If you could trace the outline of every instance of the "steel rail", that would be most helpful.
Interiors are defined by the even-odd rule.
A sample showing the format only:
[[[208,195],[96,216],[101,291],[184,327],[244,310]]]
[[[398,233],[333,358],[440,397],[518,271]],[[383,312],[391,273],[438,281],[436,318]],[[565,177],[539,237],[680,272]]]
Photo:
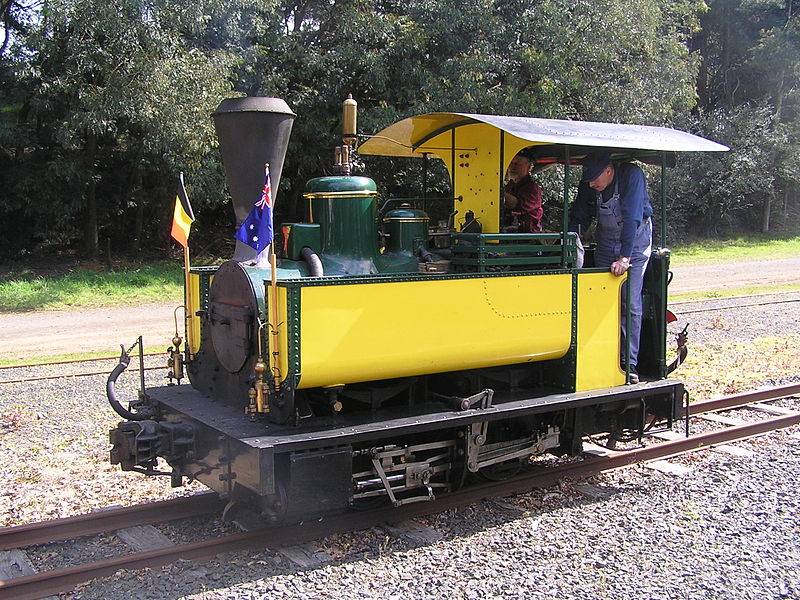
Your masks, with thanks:
[[[771,292],[747,295],[742,295],[711,298],[704,298],[684,300],[678,300],[669,302],[669,305],[674,306],[679,306],[689,304],[712,302],[717,301],[717,302],[730,300],[745,299],[755,299],[784,294],[789,294],[798,293],[798,290],[787,290],[783,292]]]
[[[25,383],[39,381],[60,379],[91,376],[108,375],[109,371],[98,371],[96,372],[62,373],[62,374],[29,378],[24,378],[8,380],[0,380],[0,385],[7,384]],[[167,369],[167,366],[153,366],[149,367],[145,367],[143,371],[160,370]],[[140,372],[140,368],[133,368],[126,371],[129,373]]]
[[[0,370],[4,370],[20,368],[30,368],[35,367],[67,364],[111,360],[119,360],[119,354],[112,356],[105,356],[89,358],[75,359],[68,359],[56,361],[22,364],[16,364],[0,366]],[[165,352],[151,352],[147,353],[144,353],[144,356],[154,356],[165,355]]]
[[[343,513],[301,524],[270,527],[198,542],[127,555],[78,566],[0,581],[0,600],[19,600],[34,599],[62,593],[81,583],[100,577],[111,575],[119,570],[161,566],[179,559],[209,559],[219,554],[247,549],[273,548],[308,542],[328,535],[365,529],[386,522],[422,516],[494,496],[498,484],[486,483],[441,497],[434,502],[412,503],[397,508],[383,507],[364,511]],[[527,478],[511,488],[506,481],[501,495],[551,485],[559,480],[570,465],[565,465]],[[594,457],[584,461],[592,464],[600,461]]]
[[[224,505],[215,493],[205,492],[199,494],[162,501],[104,510],[92,513],[0,529],[0,550],[7,550],[101,533],[133,526],[162,522],[212,513],[222,509]]]
[[[800,299],[791,299],[787,300],[780,300],[756,303],[739,304],[706,308],[683,310],[678,311],[678,315],[697,314],[695,313],[710,312],[728,310],[739,308],[755,307],[800,302]]]
[[[740,440],[800,423],[800,411],[788,415],[699,434],[678,440],[659,443],[652,446],[625,451],[612,452],[602,457],[595,457],[534,473],[527,474],[505,482],[481,484],[446,495],[434,502],[413,503],[390,509],[384,507],[356,513],[349,512],[306,523],[266,528],[204,541],[117,557],[84,565],[26,576],[0,582],[0,600],[15,598],[19,600],[39,598],[64,592],[83,582],[112,574],[118,570],[160,566],[181,559],[205,559],[227,552],[298,544],[336,533],[365,529],[390,520],[394,521],[418,517],[494,497],[523,493],[535,488],[549,486],[566,477],[583,478],[603,472],[657,459],[670,457],[719,444]]]
[[[689,404],[689,416],[710,412],[742,407],[748,404],[783,398],[796,395],[800,395],[800,384],[790,384],[788,385],[751,391],[723,397],[716,399]],[[685,418],[686,414],[686,409],[684,408],[681,413],[681,417]]]

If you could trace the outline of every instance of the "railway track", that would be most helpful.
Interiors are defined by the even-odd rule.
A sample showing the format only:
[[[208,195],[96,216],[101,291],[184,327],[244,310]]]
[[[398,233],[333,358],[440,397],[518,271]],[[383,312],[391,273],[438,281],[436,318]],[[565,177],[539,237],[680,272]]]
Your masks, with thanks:
[[[119,354],[114,355],[85,358],[69,359],[46,362],[29,363],[5,365],[0,366],[0,371],[12,369],[29,368],[44,366],[50,366],[91,362],[98,362],[110,360],[119,360]],[[155,356],[163,356],[165,352],[146,352],[142,355],[146,357]]]
[[[681,315],[695,314],[699,313],[738,309],[783,304],[791,304],[800,302],[800,299],[787,299],[783,300],[777,300],[761,302],[739,303],[729,305],[704,308],[689,309],[685,310],[678,308],[677,312]],[[683,304],[694,304],[698,303],[719,301],[726,299],[715,298],[696,301],[677,302],[669,304],[672,307],[679,306]],[[733,297],[729,299],[746,298],[750,297]]]
[[[77,585],[95,578],[111,575],[119,570],[161,566],[179,559],[208,559],[221,553],[296,545],[337,533],[369,528],[390,521],[410,519],[487,499],[512,495],[552,485],[564,478],[581,479],[606,471],[644,462],[672,457],[717,445],[745,439],[800,423],[800,411],[774,406],[767,402],[800,395],[800,384],[740,394],[693,404],[688,407],[688,419],[739,408],[744,408],[766,415],[765,419],[735,425],[667,441],[660,441],[630,450],[611,451],[601,456],[586,455],[583,460],[535,471],[501,482],[476,485],[444,496],[431,503],[414,503],[395,508],[381,508],[335,515],[303,524],[274,526],[187,544],[134,553],[76,566],[0,581],[0,600],[38,598],[69,591]],[[162,522],[218,512],[223,506],[213,493],[194,496],[15,527],[0,529],[0,550],[18,548],[112,531],[129,526]]]

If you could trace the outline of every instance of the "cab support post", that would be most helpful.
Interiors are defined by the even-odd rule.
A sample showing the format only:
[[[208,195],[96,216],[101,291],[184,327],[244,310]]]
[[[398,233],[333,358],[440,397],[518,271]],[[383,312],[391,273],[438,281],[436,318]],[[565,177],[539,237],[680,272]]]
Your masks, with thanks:
[[[666,173],[667,159],[666,152],[662,152],[661,169],[660,192],[661,216],[660,243],[662,248],[667,248],[666,198]]]
[[[570,169],[570,149],[569,145],[565,145],[564,172],[563,195],[562,237],[561,240],[561,264],[562,268],[566,268],[566,262],[567,252],[566,245],[568,222],[569,179]]]
[[[661,214],[660,225],[660,244],[662,249],[666,250],[667,246],[667,222],[666,199],[666,178],[667,156],[666,152],[661,152],[661,170],[660,193]],[[666,317],[664,318],[659,329],[659,347],[658,368],[660,377],[667,377],[667,372],[666,351],[667,329]],[[666,269],[661,269],[660,284],[661,292],[664,299],[664,306],[668,306],[668,274]]]
[[[625,375],[626,383],[630,383],[631,363],[630,361],[631,357],[630,344],[631,330],[631,293],[629,272],[625,273],[626,280],[624,284],[625,290],[625,318],[626,322],[625,329]]]
[[[505,213],[505,172],[504,165],[505,143],[505,131],[501,129],[500,131],[499,152],[499,166],[498,170],[499,174],[499,217],[498,222],[501,225],[498,229],[502,232],[502,226],[503,216]]]
[[[455,198],[456,193],[456,189],[455,185],[456,181],[456,160],[455,156],[456,148],[456,127],[454,126],[451,130],[451,186],[452,194]]]
[[[423,211],[427,211],[427,195],[428,181],[429,159],[429,152],[423,152],[422,155],[423,159],[422,166],[422,203]]]

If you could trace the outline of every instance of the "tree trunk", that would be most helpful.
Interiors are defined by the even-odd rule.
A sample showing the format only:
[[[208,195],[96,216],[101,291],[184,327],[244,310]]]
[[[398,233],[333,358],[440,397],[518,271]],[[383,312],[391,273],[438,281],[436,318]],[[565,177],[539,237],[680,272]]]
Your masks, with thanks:
[[[94,176],[94,164],[97,148],[97,139],[95,133],[88,133],[86,144],[84,151],[84,167],[88,179],[85,192],[86,196],[86,209],[84,217],[84,247],[85,255],[91,259],[96,259],[98,255],[98,236],[97,217],[96,184]]]
[[[775,108],[773,118],[776,125],[781,122],[782,111],[782,107],[784,99],[784,90],[786,78],[786,69],[783,69],[781,72],[776,93],[774,98]]]
[[[142,171],[141,167],[137,167],[135,175],[134,192],[134,198],[136,205],[135,212],[134,239],[132,245],[133,253],[138,256],[142,246],[142,241],[144,221],[144,196]]]
[[[762,219],[762,233],[769,233],[770,227],[771,208],[773,200],[774,192],[771,192],[766,198],[763,210]]]
[[[134,234],[135,236],[133,245],[134,251],[137,255],[141,251],[144,221],[144,209],[143,202],[139,201],[136,206],[135,213],[135,229]]]
[[[788,186],[784,189],[783,208],[783,215],[784,221],[787,221],[789,214],[789,193]]]
[[[152,196],[159,199],[157,205],[160,209],[160,216],[158,228],[158,239],[164,250],[164,255],[170,255],[172,248],[172,239],[170,234],[172,221],[174,212],[174,205],[175,197],[173,190],[164,185],[160,185],[152,190]]]
[[[706,29],[704,28],[692,37],[691,51],[698,53],[701,58],[699,68],[696,87],[698,98],[697,104],[693,110],[696,112],[700,109],[704,109],[710,107],[709,88],[708,57],[707,59],[708,47]]]
[[[765,202],[762,217],[762,233],[769,233],[770,229],[771,208],[774,200],[776,200],[776,188],[780,181],[777,175],[778,166],[777,163],[777,150],[773,150],[772,155],[772,167],[774,175],[773,182],[769,194]],[[776,129],[780,126],[786,76],[786,70],[782,69],[780,76],[778,86],[775,96],[774,101],[775,108],[773,116],[773,128]]]
[[[91,177],[87,186],[86,193],[86,210],[84,228],[85,253],[87,257],[93,260],[97,258],[98,254],[98,238],[97,217],[96,184],[93,177]]]
[[[725,97],[729,106],[733,106],[733,89],[729,77],[731,73],[730,64],[731,64],[730,33],[731,10],[730,3],[726,1],[723,4],[722,29],[721,36],[721,58],[723,78],[723,85]]]

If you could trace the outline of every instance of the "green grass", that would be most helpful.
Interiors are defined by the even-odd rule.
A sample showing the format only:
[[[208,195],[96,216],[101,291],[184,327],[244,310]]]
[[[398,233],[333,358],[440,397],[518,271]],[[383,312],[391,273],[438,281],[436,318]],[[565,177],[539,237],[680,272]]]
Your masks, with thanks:
[[[723,298],[753,296],[786,292],[800,291],[800,284],[794,283],[779,284],[735,287],[716,290],[707,290],[700,292],[689,292],[670,294],[669,299],[670,302],[700,300],[705,300],[719,298]]]
[[[105,358],[109,359],[108,364],[113,367],[116,363],[111,361],[112,356],[114,359],[119,358],[119,352],[115,353],[108,350],[97,352],[74,352],[67,354],[52,354],[27,356],[24,358],[0,358],[0,369],[39,364],[51,364],[60,362],[75,361],[87,361]],[[139,364],[138,360],[139,354],[138,349],[134,349],[131,358],[131,366],[138,368]],[[144,350],[145,354],[151,354],[163,349],[162,346],[149,348],[146,345]],[[0,379],[4,379],[2,372],[0,372]]]
[[[0,312],[23,311],[77,307],[100,307],[141,304],[151,302],[179,303],[182,293],[182,269],[179,261],[126,266],[110,272],[81,267],[60,274],[38,275],[30,270],[18,269],[0,278]],[[683,265],[800,256],[800,237],[771,239],[760,236],[752,236],[723,240],[699,241],[675,247],[672,259],[674,265]],[[677,295],[672,300],[723,297],[799,289],[791,284],[779,286],[763,286]]]
[[[673,264],[686,265],[691,264],[751,260],[767,258],[786,258],[800,255],[800,237],[777,239],[769,239],[762,236],[751,236],[720,240],[705,240],[677,246],[673,248],[672,260]]]
[[[62,309],[72,307],[101,307],[121,305],[132,305],[151,302],[179,302],[182,294],[182,270],[179,263],[161,262],[145,265],[124,267],[111,272],[93,270],[86,268],[76,268],[64,274],[39,276],[27,271],[14,272],[0,280],[0,312],[23,311],[46,309]]]

